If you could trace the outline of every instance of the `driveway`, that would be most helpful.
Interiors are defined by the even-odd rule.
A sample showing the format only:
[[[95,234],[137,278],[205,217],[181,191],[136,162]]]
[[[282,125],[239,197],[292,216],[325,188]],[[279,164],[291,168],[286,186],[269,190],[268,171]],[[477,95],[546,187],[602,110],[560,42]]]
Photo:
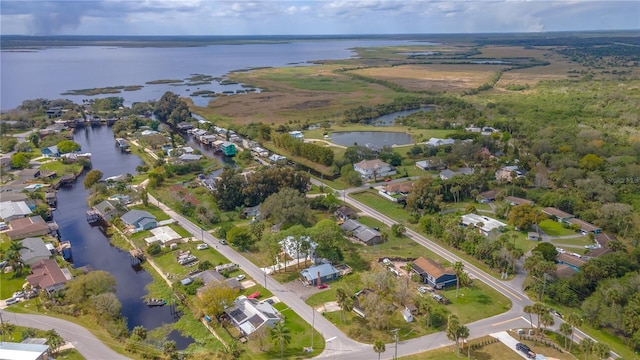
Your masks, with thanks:
[[[510,349],[517,353],[519,355],[523,358],[528,360],[528,358],[525,354],[520,351],[516,351],[516,344],[520,342],[514,338],[505,331],[500,331],[502,332],[493,333],[489,335],[499,340]]]

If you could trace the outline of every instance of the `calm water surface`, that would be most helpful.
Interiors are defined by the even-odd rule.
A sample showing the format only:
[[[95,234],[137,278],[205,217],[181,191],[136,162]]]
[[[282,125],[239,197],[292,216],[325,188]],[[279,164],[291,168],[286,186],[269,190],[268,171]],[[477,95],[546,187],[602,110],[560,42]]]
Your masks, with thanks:
[[[85,47],[50,48],[34,51],[2,51],[0,102],[0,107],[5,110],[17,107],[25,100],[39,98],[53,99],[67,98],[79,103],[87,96],[60,95],[65,91],[114,86],[143,85],[142,90],[103,95],[95,97],[119,96],[124,97],[127,103],[159,99],[165,91],[172,91],[181,96],[187,96],[196,89],[220,91],[240,89],[240,85],[234,85],[229,88],[217,84],[192,86],[144,85],[149,81],[168,79],[185,79],[194,74],[204,74],[214,76],[223,76],[233,70],[247,69],[261,67],[273,67],[309,65],[316,60],[344,59],[354,56],[350,48],[363,47],[416,44],[410,41],[398,40],[326,40],[283,43],[279,44],[216,45],[197,47],[149,48]],[[206,98],[192,97],[197,105],[206,105],[210,99]]]
[[[92,227],[87,223],[85,214],[88,209],[86,199],[89,193],[83,187],[84,174],[72,186],[61,188],[58,194],[58,206],[54,213],[54,219],[59,225],[62,239],[71,241],[72,246],[74,267],[89,265],[95,269],[109,272],[117,281],[116,295],[122,304],[122,313],[128,320],[129,329],[141,325],[150,330],[175,321],[168,306],[149,308],[141,300],[147,293],[145,286],[153,281],[152,276],[145,271],[135,271],[130,265],[129,252],[110,245],[108,238],[96,227]],[[83,151],[91,152],[93,168],[103,172],[105,178],[125,173],[136,174],[135,168],[143,163],[137,156],[121,153],[115,145],[113,134],[110,128],[102,126],[77,130],[73,139],[82,146]],[[176,341],[179,349],[185,349],[192,340],[181,336],[176,332],[172,332],[168,339]]]

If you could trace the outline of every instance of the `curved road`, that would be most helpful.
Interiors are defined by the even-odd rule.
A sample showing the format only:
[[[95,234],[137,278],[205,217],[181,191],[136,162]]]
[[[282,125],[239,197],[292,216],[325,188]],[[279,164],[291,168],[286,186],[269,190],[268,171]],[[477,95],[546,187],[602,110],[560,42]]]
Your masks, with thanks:
[[[125,360],[129,358],[119,354],[104,344],[90,332],[83,327],[74,323],[61,319],[47,316],[23,314],[0,311],[3,320],[16,325],[46,330],[55,329],[62,338],[73,345],[79,353],[87,359],[92,360]]]

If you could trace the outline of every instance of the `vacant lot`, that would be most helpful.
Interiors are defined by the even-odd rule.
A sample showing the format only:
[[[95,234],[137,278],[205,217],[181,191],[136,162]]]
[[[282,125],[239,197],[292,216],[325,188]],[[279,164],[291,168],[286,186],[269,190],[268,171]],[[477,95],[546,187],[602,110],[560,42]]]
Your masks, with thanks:
[[[438,65],[430,64],[428,65],[408,65],[389,68],[375,68],[363,69],[354,71],[356,74],[392,82],[410,91],[420,91],[424,90],[435,91],[460,92],[476,88],[489,81],[492,76],[504,66],[486,65],[452,64],[446,64]]]

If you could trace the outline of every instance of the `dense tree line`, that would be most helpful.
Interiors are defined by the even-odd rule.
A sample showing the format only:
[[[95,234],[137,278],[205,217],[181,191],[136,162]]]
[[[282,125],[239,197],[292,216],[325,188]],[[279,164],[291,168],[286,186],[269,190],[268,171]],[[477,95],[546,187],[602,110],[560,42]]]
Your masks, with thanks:
[[[317,144],[304,142],[299,139],[294,138],[287,133],[286,133],[273,136],[273,141],[276,146],[285,149],[295,156],[299,156],[312,161],[329,167],[334,161],[334,153],[330,148]]]
[[[213,196],[220,209],[225,210],[235,210],[237,207],[258,205],[271,195],[278,192],[284,188],[291,188],[296,190],[301,193],[306,192],[310,182],[309,175],[298,172],[288,167],[274,167],[248,174],[242,174],[240,169],[225,168],[220,176],[220,179],[216,180]]]
[[[153,112],[159,121],[167,123],[173,127],[174,127],[178,124],[191,118],[191,113],[186,102],[178,97],[175,93],[169,92],[165,92],[159,101],[155,104]]]

